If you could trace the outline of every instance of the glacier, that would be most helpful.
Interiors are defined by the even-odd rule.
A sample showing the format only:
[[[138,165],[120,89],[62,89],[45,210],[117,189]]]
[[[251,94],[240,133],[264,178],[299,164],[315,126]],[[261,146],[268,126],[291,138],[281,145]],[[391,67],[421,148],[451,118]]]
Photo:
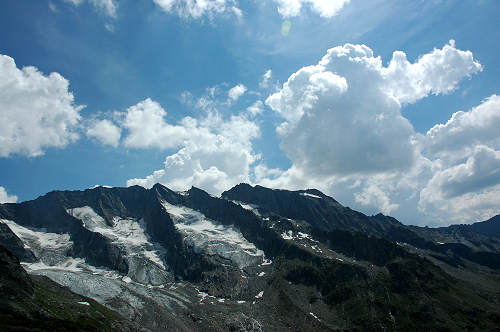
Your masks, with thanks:
[[[165,210],[172,218],[178,231],[182,233],[184,237],[184,241],[193,248],[195,252],[203,252],[209,255],[216,255],[229,260],[241,269],[253,265],[261,264],[265,260],[264,252],[256,248],[254,244],[245,239],[239,230],[235,227],[218,224],[201,213],[183,206],[173,205],[162,200],[162,204]]]

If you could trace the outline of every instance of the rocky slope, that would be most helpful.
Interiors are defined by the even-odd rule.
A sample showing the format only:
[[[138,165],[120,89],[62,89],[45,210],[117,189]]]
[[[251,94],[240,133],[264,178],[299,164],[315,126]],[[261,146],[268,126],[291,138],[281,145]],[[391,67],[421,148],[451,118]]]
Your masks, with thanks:
[[[4,247],[0,245],[0,331],[72,331],[76,330],[97,331],[148,331],[143,329],[91,299],[87,297],[73,293],[68,289],[43,276],[29,276],[21,266],[17,257]]]
[[[197,188],[178,193],[158,184],[148,190],[138,186],[126,188],[96,188],[83,191],[52,192],[33,201],[0,205],[0,242],[21,258],[23,267],[34,277],[43,276],[86,296],[151,330],[208,331],[232,330],[257,331],[308,330],[312,331],[403,330],[418,326],[422,329],[477,330],[494,329],[500,321],[498,301],[500,290],[498,237],[485,235],[471,230],[457,232],[452,229],[430,229],[405,226],[393,218],[381,215],[368,216],[345,207],[317,190],[289,191],[240,184],[216,198]]]

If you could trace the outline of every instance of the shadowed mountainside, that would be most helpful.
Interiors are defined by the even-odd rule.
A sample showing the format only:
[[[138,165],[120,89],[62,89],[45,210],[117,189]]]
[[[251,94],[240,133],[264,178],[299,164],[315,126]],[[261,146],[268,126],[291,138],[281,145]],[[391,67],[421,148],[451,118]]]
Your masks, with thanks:
[[[78,293],[95,299],[99,303],[154,331],[171,330],[309,330],[313,331],[406,330],[414,328],[437,330],[492,330],[500,323],[499,302],[500,288],[498,238],[470,230],[457,232],[453,228],[431,229],[405,225],[385,215],[367,216],[342,205],[317,190],[285,191],[241,184],[223,193],[220,199],[194,187],[180,194],[158,184],[149,189],[136,186],[127,188],[96,188],[83,191],[56,191],[29,202],[0,205],[0,242],[18,255],[33,279],[48,277]],[[71,307],[68,301],[62,300],[60,308]]]

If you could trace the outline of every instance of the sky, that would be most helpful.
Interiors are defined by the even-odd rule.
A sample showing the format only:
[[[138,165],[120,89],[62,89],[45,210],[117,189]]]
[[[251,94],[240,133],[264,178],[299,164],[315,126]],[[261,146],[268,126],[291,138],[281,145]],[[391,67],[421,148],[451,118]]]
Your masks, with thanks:
[[[6,0],[0,4],[0,202],[19,202],[33,199],[52,190],[81,190],[98,185],[151,187],[158,182],[180,192],[195,186],[217,195],[241,182],[291,190],[316,188],[352,208],[370,215],[380,213],[393,216],[406,224],[435,226],[482,221],[500,213],[500,95],[500,2],[496,0],[52,0]]]

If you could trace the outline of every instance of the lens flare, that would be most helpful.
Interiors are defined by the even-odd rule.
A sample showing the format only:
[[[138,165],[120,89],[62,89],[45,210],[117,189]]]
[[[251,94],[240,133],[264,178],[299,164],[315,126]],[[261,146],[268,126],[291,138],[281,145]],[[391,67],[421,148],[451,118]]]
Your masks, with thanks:
[[[289,33],[292,25],[291,21],[287,20],[285,20],[282,24],[281,30],[281,34],[284,36],[287,36]]]

